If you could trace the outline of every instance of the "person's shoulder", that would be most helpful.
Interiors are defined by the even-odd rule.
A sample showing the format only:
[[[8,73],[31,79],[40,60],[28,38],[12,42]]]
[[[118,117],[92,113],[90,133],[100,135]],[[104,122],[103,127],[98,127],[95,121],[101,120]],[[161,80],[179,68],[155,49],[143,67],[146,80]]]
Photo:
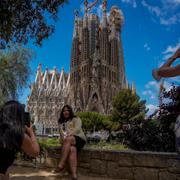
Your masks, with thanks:
[[[77,121],[81,121],[80,117],[76,116],[72,118],[74,119],[73,120]]]

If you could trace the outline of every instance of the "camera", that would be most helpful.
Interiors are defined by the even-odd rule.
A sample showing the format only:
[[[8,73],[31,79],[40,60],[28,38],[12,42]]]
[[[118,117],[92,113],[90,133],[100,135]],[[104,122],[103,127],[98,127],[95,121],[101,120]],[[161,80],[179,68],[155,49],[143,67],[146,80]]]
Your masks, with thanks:
[[[25,112],[24,115],[24,122],[26,126],[30,127],[31,117],[30,118],[30,113],[29,112]]]

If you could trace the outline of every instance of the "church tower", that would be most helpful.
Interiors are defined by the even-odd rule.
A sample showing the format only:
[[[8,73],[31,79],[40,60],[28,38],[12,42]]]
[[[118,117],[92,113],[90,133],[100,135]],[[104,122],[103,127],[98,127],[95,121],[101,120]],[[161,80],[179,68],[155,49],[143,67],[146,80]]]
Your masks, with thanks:
[[[111,8],[109,17],[107,14],[107,0],[103,0],[102,9],[103,16],[102,19],[95,14],[90,13],[91,8],[97,4],[98,0],[97,0],[90,4],[85,0],[84,5],[85,12],[83,18],[80,18],[77,11],[75,11],[75,16],[74,31],[72,43],[71,58],[70,79],[69,90],[67,96],[67,102],[74,107],[75,111],[93,111],[100,112],[104,114],[109,114],[112,108],[112,98],[122,89],[127,87],[125,72],[125,69],[123,53],[121,37],[121,32],[124,19],[121,11],[118,7],[114,6]]]

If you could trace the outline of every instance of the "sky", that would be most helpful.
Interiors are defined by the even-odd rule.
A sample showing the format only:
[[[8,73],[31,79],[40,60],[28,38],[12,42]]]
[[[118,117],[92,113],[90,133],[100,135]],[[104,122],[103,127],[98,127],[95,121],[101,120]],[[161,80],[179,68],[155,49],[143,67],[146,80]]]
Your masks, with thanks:
[[[163,64],[177,49],[180,45],[180,0],[108,0],[108,11],[110,11],[111,6],[116,5],[122,10],[124,17],[124,23],[121,34],[123,46],[126,75],[129,83],[135,82],[137,93],[142,100],[146,100],[146,105],[149,110],[148,114],[150,114],[158,107],[159,82],[156,82],[152,77],[151,73],[152,69],[156,68]],[[71,51],[73,29],[74,23],[74,10],[78,9],[81,17],[83,14],[83,0],[69,0],[69,3],[64,5],[60,10],[58,15],[59,19],[55,26],[55,32],[48,39],[43,41],[42,47],[39,47],[30,43],[28,45],[35,53],[35,57],[30,64],[31,66],[32,72],[29,84],[35,80],[35,76],[38,64],[41,63],[43,67],[43,71],[47,67],[51,70],[54,66],[60,71],[63,67],[67,73],[69,72]],[[168,90],[173,82],[180,86],[180,77],[170,78],[164,80],[164,85]],[[20,99],[21,102],[26,103],[27,97],[30,93],[30,89],[27,87],[22,92]],[[98,0],[100,1],[92,11],[94,13],[98,13],[101,17],[101,6],[102,0]],[[176,63],[180,62],[178,59]],[[91,3],[93,0],[89,0]]]

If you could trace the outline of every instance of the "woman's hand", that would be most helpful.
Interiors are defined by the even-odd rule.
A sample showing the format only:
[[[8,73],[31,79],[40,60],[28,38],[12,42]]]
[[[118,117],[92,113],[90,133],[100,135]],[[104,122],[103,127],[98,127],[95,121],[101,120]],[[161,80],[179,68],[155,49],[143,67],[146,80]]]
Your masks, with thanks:
[[[32,123],[30,123],[30,127],[26,126],[25,125],[25,129],[26,135],[27,133],[30,137],[33,133],[34,135],[33,127]]]
[[[180,48],[178,48],[178,49],[172,57],[173,58],[175,59],[180,58]]]

